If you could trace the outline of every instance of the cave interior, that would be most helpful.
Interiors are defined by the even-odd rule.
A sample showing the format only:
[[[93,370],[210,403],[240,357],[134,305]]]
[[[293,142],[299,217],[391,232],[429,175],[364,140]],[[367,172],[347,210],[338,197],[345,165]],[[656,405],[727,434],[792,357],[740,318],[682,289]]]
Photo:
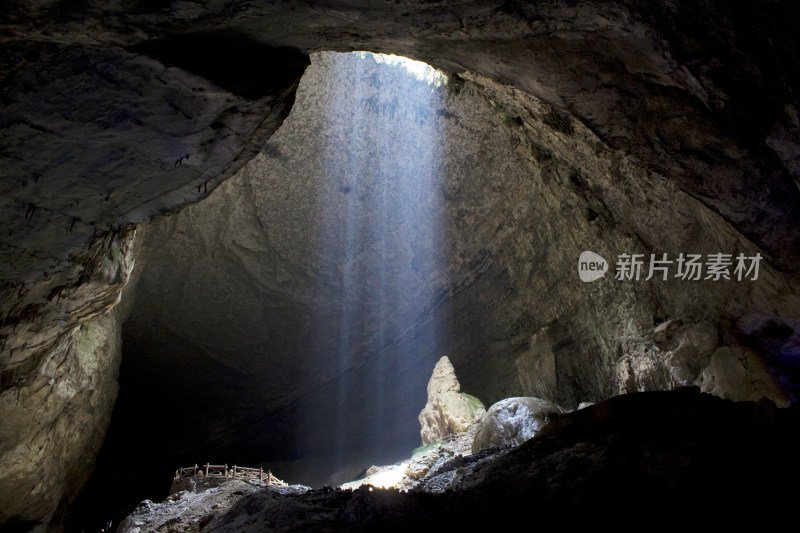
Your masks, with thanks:
[[[254,492],[186,527],[198,531],[262,530],[391,531],[433,523],[469,529],[557,511],[603,512],[623,499],[642,516],[680,505],[686,513],[703,511],[698,504],[765,506],[787,514],[798,494],[800,423],[800,122],[796,89],[800,84],[800,7],[789,1],[625,2],[326,2],[59,2],[10,2],[2,9],[0,199],[0,531],[99,531],[111,524],[129,532],[143,500],[169,500],[175,468],[204,463],[257,467],[312,490],[278,504],[268,492]],[[423,478],[412,492],[329,489],[369,475],[370,467],[404,461],[426,440],[423,417],[441,356],[448,356],[462,391],[489,408],[508,398],[536,398],[559,406],[540,436],[513,448],[452,458],[447,492]],[[585,257],[601,270],[586,278]]]

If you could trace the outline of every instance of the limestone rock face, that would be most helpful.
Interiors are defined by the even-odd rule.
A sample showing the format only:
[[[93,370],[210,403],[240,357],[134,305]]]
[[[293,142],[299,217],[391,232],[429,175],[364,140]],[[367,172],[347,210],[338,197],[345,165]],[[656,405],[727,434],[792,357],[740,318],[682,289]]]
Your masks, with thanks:
[[[685,324],[680,319],[665,321],[654,329],[650,338],[643,343],[637,341],[628,344],[628,353],[618,360],[616,368],[620,394],[633,392],[662,390],[691,385],[699,386],[702,391],[736,401],[757,401],[764,397],[783,407],[792,404],[790,399],[777,380],[775,372],[762,355],[747,347],[734,345],[720,346],[719,334],[716,328],[706,323]]]
[[[452,75],[449,87],[414,89],[408,99],[396,89],[405,86],[402,71],[387,74],[374,60],[358,61],[351,55],[318,53],[300,83],[294,110],[261,153],[204,201],[150,224],[143,254],[146,265],[125,330],[126,361],[139,369],[147,384],[132,402],[157,406],[176,391],[186,416],[153,415],[171,441],[166,447],[133,433],[139,452],[163,458],[163,450],[206,449],[200,455],[234,448],[248,454],[278,454],[302,446],[322,456],[337,432],[354,444],[378,434],[394,443],[416,436],[429,374],[418,369],[431,368],[443,351],[457,367],[462,387],[489,403],[516,396],[545,397],[567,407],[609,396],[631,380],[616,374],[618,359],[658,351],[652,372],[630,372],[637,387],[669,388],[694,379],[722,339],[750,338],[756,346],[764,331],[777,331],[761,349],[777,353],[793,347],[798,293],[792,277],[763,263],[759,282],[659,280],[621,281],[610,277],[582,284],[575,271],[575,259],[588,247],[611,261],[620,253],[743,250],[751,256],[758,248],[715,211],[663,176],[650,172],[577,121],[542,100],[474,72]],[[420,223],[408,214],[396,180],[375,180],[386,169],[420,175],[418,161],[424,144],[439,153],[438,201],[422,196],[414,200],[437,222],[446,246],[427,239],[397,239]],[[681,344],[657,344],[650,333],[665,317],[687,317],[682,328],[705,323],[709,341],[687,341],[686,364],[664,359]],[[430,138],[415,134],[412,151],[395,150],[401,129],[382,135],[384,125],[402,125],[411,116],[415,132],[432,131]],[[361,206],[385,197],[387,210],[370,213]],[[422,97],[438,103],[435,111],[424,113],[417,108]],[[437,306],[417,304],[425,295],[436,295]],[[681,339],[680,331],[665,328],[664,338]],[[347,232],[355,214],[363,231]],[[355,297],[346,290],[347,282],[359,288]],[[688,377],[669,368],[688,368]],[[346,311],[361,310],[357,321]],[[347,119],[358,116],[357,130]]]
[[[703,371],[698,380],[701,390],[717,396],[735,401],[752,401],[756,402],[764,398],[771,400],[779,407],[787,407],[791,404],[791,400],[782,389],[775,377],[765,364],[764,360],[751,350],[745,347],[721,347],[714,352],[708,365]]]
[[[260,51],[250,50],[257,63],[237,72],[231,59],[243,45],[235,36],[206,35],[149,42],[134,51],[116,46],[78,46],[70,42],[15,43],[5,47],[0,69],[5,86],[3,134],[7,148],[1,157],[7,178],[19,174],[19,180],[3,180],[5,244],[0,250],[0,280],[29,283],[42,274],[63,270],[65,262],[101,229],[106,230],[141,222],[204,197],[254,156],[284,119],[292,105],[297,82],[308,61],[300,51],[261,47]]]
[[[798,103],[792,89],[796,84],[796,14],[790,1],[740,5],[722,1],[640,4],[613,2],[600,8],[589,1],[572,6],[552,1],[510,8],[482,0],[472,1],[446,12],[403,1],[376,10],[365,0],[333,5],[250,4],[234,7],[226,0],[210,0],[199,6],[190,2],[143,5],[78,3],[53,9],[54,2],[12,2],[3,15],[8,38],[0,62],[9,109],[2,127],[9,148],[2,162],[7,178],[3,207],[15,229],[14,242],[25,255],[4,254],[14,267],[2,270],[17,278],[27,273],[19,259],[51,266],[52,254],[82,247],[81,239],[69,237],[58,247],[48,227],[69,225],[72,216],[81,235],[91,235],[91,223],[124,224],[195,201],[205,193],[205,179],[213,187],[254,154],[266,130],[261,120],[276,110],[276,88],[293,70],[281,46],[301,50],[384,50],[433,62],[452,71],[470,70],[505,81],[572,114],[616,149],[624,151],[711,204],[716,211],[771,252],[786,270],[799,263],[798,238],[790,229],[797,203]],[[31,229],[25,230],[25,213],[32,203],[38,207]],[[569,121],[554,113],[549,122],[569,133]],[[770,202],[770,217],[759,217],[762,203],[751,201],[762,196]],[[77,215],[63,209],[75,200],[81,201]],[[53,34],[43,35],[35,28],[51,27]],[[61,202],[57,190],[70,190]]]
[[[135,262],[134,243],[136,231],[122,230],[92,239],[83,252],[75,255],[64,265],[64,270],[25,286],[17,286],[12,290],[0,291],[0,311],[5,319],[0,322],[0,371],[6,376],[0,384],[4,388],[27,373],[35,370],[42,353],[47,351],[65,335],[86,320],[96,317],[107,312],[116,305],[133,272]]]
[[[447,356],[443,356],[437,361],[427,386],[427,395],[429,400],[446,392],[460,392],[460,384],[455,374],[455,369]]]
[[[552,418],[564,412],[560,407],[548,401],[533,397],[518,397],[505,399],[492,405],[481,418],[472,446],[472,454],[487,448],[498,447],[502,448],[516,446],[532,438],[546,426]]]
[[[0,522],[44,524],[73,501],[90,476],[109,423],[118,388],[116,380],[121,358],[121,322],[128,305],[116,305],[133,274],[134,262],[134,232],[122,232],[97,239],[90,248],[91,253],[74,257],[69,269],[36,285],[20,300],[30,305],[15,326],[2,326],[0,331],[6,334],[4,357],[0,362],[0,414],[0,503]],[[30,303],[49,292],[50,297],[37,304]],[[12,307],[8,316],[20,311]]]
[[[460,385],[455,375],[455,371],[447,356],[443,356],[436,364],[428,386],[428,401],[419,416],[422,444],[426,445],[432,442],[440,440],[450,435],[464,432],[485,413],[485,408],[480,400],[470,395],[460,392]]]
[[[77,326],[46,354],[36,372],[28,375],[26,382],[4,391],[0,397],[0,411],[4,413],[0,430],[0,458],[3,468],[0,472],[0,523],[32,522],[46,524],[54,514],[73,501],[93,470],[96,455],[102,445],[118,389],[116,378],[120,362],[120,324],[112,312]]]
[[[307,52],[318,50],[378,49],[429,61],[453,74],[454,98],[434,116],[450,134],[460,124],[469,133],[448,140],[466,164],[447,163],[447,213],[453,216],[452,262],[425,285],[456,313],[459,345],[451,351],[467,388],[492,401],[517,394],[551,397],[564,405],[598,399],[620,388],[665,387],[689,380],[708,360],[709,350],[627,363],[617,381],[617,360],[635,354],[625,348],[667,317],[693,317],[719,328],[717,344],[749,346],[772,367],[799,353],[800,321],[797,317],[800,258],[798,154],[800,150],[797,9],[792,1],[758,2],[573,2],[503,3],[475,0],[444,10],[437,4],[400,1],[377,8],[364,0],[343,3],[151,2],[56,2],[48,0],[4,5],[0,78],[3,88],[0,273],[2,390],[32,375],[66,334],[116,299],[117,289],[91,283],[94,251],[109,252],[103,240],[125,226],[176,210],[206,197],[255,155],[286,114]],[[154,338],[168,352],[223,376],[232,391],[251,376],[249,364],[269,356],[274,382],[254,371],[259,393],[238,395],[243,405],[285,406],[333,381],[336,370],[312,360],[290,369],[304,345],[281,336],[300,322],[318,319],[306,312],[310,272],[326,261],[295,262],[309,247],[293,245],[316,210],[303,185],[316,164],[311,156],[308,167],[270,178],[268,188],[247,189],[253,181],[241,180],[220,194],[233,200],[198,230],[200,241],[180,236],[194,219],[165,223],[167,236],[192,259],[175,269],[184,280],[202,280],[204,289],[174,284],[184,306],[198,309],[156,331]],[[628,284],[605,279],[586,286],[575,280],[574,258],[587,247],[610,259],[621,253],[766,253],[758,283],[654,281]],[[249,313],[264,303],[273,321],[242,327],[239,313],[216,331],[208,325],[240,301]],[[228,267],[239,279],[253,278],[248,291],[210,291],[226,285],[216,275]],[[263,157],[271,164],[287,164],[287,152],[318,153],[289,142]],[[72,291],[84,291],[66,313],[42,313]],[[237,433],[220,422],[213,434],[222,443]],[[283,239],[260,238],[254,228],[277,228]],[[234,333],[242,332],[264,334],[250,345]],[[299,203],[308,211],[294,219],[288,207]],[[413,347],[417,340],[411,333],[396,344]],[[355,332],[367,348],[381,343]],[[251,208],[266,197],[276,201],[260,210]],[[211,347],[220,330],[234,334]],[[395,374],[403,376],[420,361],[415,359]],[[225,267],[207,266],[225,255]]]
[[[620,394],[650,390],[664,390],[694,384],[707,365],[719,342],[719,334],[713,325],[706,323],[685,323],[675,318],[658,325],[645,340],[631,339],[625,346],[625,355],[616,362],[616,377]]]

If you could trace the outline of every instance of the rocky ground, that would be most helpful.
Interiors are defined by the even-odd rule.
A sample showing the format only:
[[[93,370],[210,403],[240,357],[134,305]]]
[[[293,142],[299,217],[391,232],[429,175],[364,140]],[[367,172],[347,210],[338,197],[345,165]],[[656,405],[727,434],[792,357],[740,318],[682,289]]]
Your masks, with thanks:
[[[401,490],[410,490],[422,485],[426,485],[426,490],[432,490],[433,485],[427,485],[428,481],[439,474],[443,466],[449,463],[454,459],[459,459],[472,454],[471,448],[480,424],[476,423],[463,432],[452,436],[446,440],[432,442],[415,450],[409,459],[387,466],[373,466],[368,469],[364,478],[343,484],[340,488],[354,490],[366,485],[379,488],[395,488]]]
[[[199,531],[218,517],[224,515],[238,502],[244,497],[266,489],[277,494],[301,494],[309,489],[299,485],[287,487],[279,486],[268,486],[261,482],[236,479],[229,480],[219,483],[208,483],[202,478],[190,478],[181,483],[180,490],[175,490],[161,503],[154,503],[149,500],[144,500],[118,528],[119,532],[142,533],[149,531],[171,532]]]
[[[619,396],[555,419],[536,437],[515,448],[486,450],[475,455],[446,457],[447,444],[437,448],[435,465],[410,489],[382,489],[364,483],[354,490],[259,487],[236,481],[201,492],[178,492],[161,504],[144,503],[120,526],[120,532],[170,531],[407,531],[412,528],[473,531],[489,528],[493,530],[524,524],[535,526],[614,525],[621,529],[686,524],[719,526],[756,521],[761,527],[789,514],[800,492],[793,482],[800,473],[800,462],[795,453],[800,442],[800,409],[779,409],[769,401],[736,403],[701,393],[694,388],[667,392],[647,392]],[[435,455],[429,451],[419,455],[429,459]]]

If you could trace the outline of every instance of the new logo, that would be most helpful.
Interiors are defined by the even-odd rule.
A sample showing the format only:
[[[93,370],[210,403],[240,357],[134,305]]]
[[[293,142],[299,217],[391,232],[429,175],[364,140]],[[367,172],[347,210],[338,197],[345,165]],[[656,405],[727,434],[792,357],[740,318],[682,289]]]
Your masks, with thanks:
[[[578,271],[581,281],[586,282],[592,282],[600,278],[604,277],[608,269],[608,263],[602,256],[590,251],[585,251],[580,254],[578,265]]]

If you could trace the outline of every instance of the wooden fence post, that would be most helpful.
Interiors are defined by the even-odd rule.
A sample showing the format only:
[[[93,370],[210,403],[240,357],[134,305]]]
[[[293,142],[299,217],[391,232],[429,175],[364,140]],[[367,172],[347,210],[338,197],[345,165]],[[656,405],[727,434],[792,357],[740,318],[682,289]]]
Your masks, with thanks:
[[[235,480],[237,473],[237,467],[235,464],[233,467],[233,477]]]
[[[206,464],[205,473],[205,477],[208,478],[209,470],[209,463]]]
[[[263,467],[260,467],[259,470],[259,480],[262,481],[263,481]]]

